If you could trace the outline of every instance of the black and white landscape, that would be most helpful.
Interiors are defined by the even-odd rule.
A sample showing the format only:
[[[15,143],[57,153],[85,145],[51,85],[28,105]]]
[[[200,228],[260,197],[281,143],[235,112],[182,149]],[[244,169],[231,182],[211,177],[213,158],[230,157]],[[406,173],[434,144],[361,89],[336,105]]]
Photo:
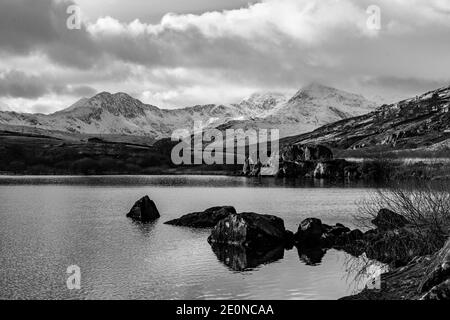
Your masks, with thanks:
[[[445,1],[302,0],[220,1],[147,1],[23,0],[1,0],[0,13],[0,299],[15,300],[27,299],[274,300],[449,300],[450,223],[450,58],[450,5]],[[275,130],[279,137],[269,146],[266,159],[261,156],[261,146],[248,140],[226,135],[230,132],[261,132]],[[173,151],[186,140],[188,147],[176,154],[188,162],[176,163]],[[219,161],[209,163],[205,155],[208,150]],[[184,129],[188,134],[182,137],[174,133]]]

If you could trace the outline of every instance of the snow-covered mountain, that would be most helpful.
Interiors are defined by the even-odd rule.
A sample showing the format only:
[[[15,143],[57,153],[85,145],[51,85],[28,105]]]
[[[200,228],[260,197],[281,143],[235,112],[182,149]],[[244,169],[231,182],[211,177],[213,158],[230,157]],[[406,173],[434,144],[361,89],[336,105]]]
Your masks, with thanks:
[[[350,93],[318,84],[311,84],[301,89],[292,97],[286,101],[275,104],[272,109],[259,118],[250,120],[230,122],[228,127],[233,128],[278,128],[280,131],[280,136],[283,137],[312,131],[324,125],[339,121],[348,118],[368,113],[372,111],[376,108],[377,104],[373,102],[366,100],[363,96]]]
[[[68,108],[49,115],[37,114],[23,114],[12,112],[0,112],[0,123],[12,125],[29,126],[42,129],[89,134],[113,134],[146,136],[158,139],[170,136],[174,130],[182,128],[192,129],[195,121],[201,121],[204,127],[274,128],[280,129],[281,136],[301,133],[313,130],[322,125],[369,112],[373,110],[375,105],[360,96],[315,84],[306,87],[290,98],[280,93],[256,93],[236,104],[226,105],[199,105],[186,108],[169,110],[146,104],[124,93],[113,94],[105,92],[100,93],[91,98],[83,98]]]

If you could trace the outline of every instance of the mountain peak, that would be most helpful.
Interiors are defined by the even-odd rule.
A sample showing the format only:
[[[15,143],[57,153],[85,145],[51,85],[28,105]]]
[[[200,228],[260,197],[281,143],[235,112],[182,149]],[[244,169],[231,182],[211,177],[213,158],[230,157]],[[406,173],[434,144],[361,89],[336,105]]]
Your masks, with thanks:
[[[318,83],[313,82],[305,86],[296,93],[288,102],[294,102],[299,100],[308,99],[321,99],[336,98],[340,99],[344,98],[346,99],[350,99],[367,100],[363,96],[356,94],[351,93],[331,87]]]
[[[273,109],[277,106],[287,101],[287,98],[285,94],[277,92],[256,92],[247,98],[242,100],[238,105],[242,108],[244,108],[251,113],[253,110],[254,116],[261,116],[260,111],[269,111]]]

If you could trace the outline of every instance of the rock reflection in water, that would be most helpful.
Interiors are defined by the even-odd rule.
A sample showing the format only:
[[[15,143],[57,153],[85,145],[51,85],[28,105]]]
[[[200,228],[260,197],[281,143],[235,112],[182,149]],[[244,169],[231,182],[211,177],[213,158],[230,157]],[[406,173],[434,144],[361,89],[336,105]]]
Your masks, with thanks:
[[[309,266],[316,266],[321,264],[322,260],[325,255],[327,251],[327,249],[321,248],[307,248],[297,247],[297,249],[300,261],[304,263]]]
[[[255,250],[251,250],[242,246],[222,245],[215,244],[211,246],[213,251],[219,260],[233,271],[244,271],[253,269],[261,265],[275,262],[284,258],[284,249],[282,246],[278,247]]]

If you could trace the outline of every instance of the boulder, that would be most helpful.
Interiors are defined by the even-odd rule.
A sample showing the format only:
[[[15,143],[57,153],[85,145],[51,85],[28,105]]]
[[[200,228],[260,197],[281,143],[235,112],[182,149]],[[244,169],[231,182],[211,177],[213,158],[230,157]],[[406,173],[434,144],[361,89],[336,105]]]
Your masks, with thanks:
[[[137,221],[146,222],[152,221],[160,217],[158,210],[154,202],[146,194],[146,196],[137,201],[133,206],[130,211],[126,216],[130,218]]]
[[[172,220],[164,223],[171,225],[188,227],[199,228],[212,228],[217,225],[218,222],[226,218],[231,214],[236,214],[235,208],[231,206],[219,206],[210,208],[202,212],[196,212],[185,215],[177,219]]]
[[[295,233],[295,238],[296,242],[302,246],[310,247],[313,246],[319,246],[320,244],[324,229],[321,220],[316,218],[309,218],[302,221],[299,226],[296,235]]]
[[[327,231],[326,229],[326,233],[332,234],[333,236],[337,237],[343,234],[352,231],[347,227],[339,223],[334,226],[330,227]]]
[[[372,220],[372,223],[376,226],[381,230],[389,230],[398,229],[403,227],[410,223],[409,222],[405,217],[404,217],[388,209],[382,208],[378,213],[376,218]]]
[[[236,245],[251,248],[260,248],[283,245],[286,245],[288,241],[288,234],[285,229],[284,222],[281,218],[269,215],[264,215],[253,213],[242,213],[238,214],[232,214],[222,220],[214,227],[207,241],[211,244],[221,244]]]

